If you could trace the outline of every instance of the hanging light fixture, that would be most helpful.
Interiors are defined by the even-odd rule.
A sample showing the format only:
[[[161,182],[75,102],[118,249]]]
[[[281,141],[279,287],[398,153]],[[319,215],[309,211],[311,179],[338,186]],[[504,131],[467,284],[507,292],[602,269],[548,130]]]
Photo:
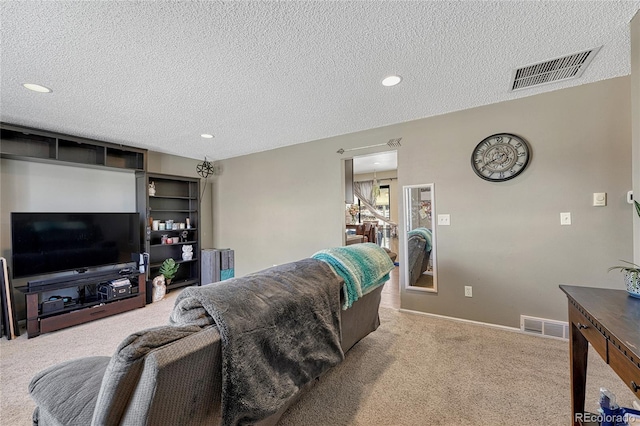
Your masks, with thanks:
[[[214,173],[214,168],[212,163],[208,161],[206,157],[205,157],[204,161],[196,166],[196,170],[199,176],[206,179],[208,177]]]
[[[204,184],[202,189],[202,193],[200,196],[199,202],[201,205],[203,197],[206,191],[208,181],[208,177],[214,174],[214,167],[212,163],[207,160],[206,155],[204,161],[196,166],[196,170],[198,175],[205,179]]]
[[[374,173],[372,191],[372,200],[375,202],[380,194],[380,186],[376,176],[376,172],[374,168]]]

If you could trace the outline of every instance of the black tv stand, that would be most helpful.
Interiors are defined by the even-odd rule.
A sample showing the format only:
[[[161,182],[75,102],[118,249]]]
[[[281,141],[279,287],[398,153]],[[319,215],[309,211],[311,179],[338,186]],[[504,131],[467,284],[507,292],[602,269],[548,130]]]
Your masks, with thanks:
[[[38,280],[28,281],[28,286],[29,290],[36,290],[47,291],[47,289],[66,288],[75,286],[75,284],[70,286],[59,287],[58,284],[75,283],[84,280],[99,280],[109,276],[118,277],[120,269],[111,269],[109,270],[105,270],[66,275],[52,278]]]
[[[30,282],[28,287],[21,289],[25,294],[27,323],[27,334],[29,338],[37,336],[42,333],[50,332],[146,306],[146,286],[145,275],[134,270],[129,274],[120,274],[121,270],[114,269],[106,271],[102,271],[58,277],[52,279]],[[120,279],[125,277],[130,279],[132,286],[130,295],[109,300],[85,297],[80,298],[74,303],[65,304],[62,309],[51,312],[43,313],[41,307],[43,293],[61,289],[78,287],[83,294],[86,289],[97,292],[97,286],[114,279]]]

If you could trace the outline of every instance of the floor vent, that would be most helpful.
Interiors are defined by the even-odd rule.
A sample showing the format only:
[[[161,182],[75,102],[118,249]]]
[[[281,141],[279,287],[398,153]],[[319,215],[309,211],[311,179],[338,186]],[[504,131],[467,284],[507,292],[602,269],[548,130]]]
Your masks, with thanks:
[[[515,69],[512,74],[510,90],[514,91],[541,85],[580,77],[596,55],[601,47],[580,52],[563,57],[534,64]]]
[[[528,333],[564,339],[568,339],[569,335],[569,330],[568,323],[564,322],[521,315],[520,326],[521,331]]]

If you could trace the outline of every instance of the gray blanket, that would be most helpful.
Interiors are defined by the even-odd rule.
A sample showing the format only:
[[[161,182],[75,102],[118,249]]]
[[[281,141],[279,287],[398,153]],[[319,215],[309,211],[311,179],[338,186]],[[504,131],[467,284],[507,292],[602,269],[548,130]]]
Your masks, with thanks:
[[[274,413],[302,387],[345,358],[340,343],[340,291],[342,282],[326,263],[313,259],[306,259],[245,276],[199,287],[186,288],[178,297],[170,319],[173,324],[189,324],[203,326],[214,323],[218,326],[222,343],[222,413],[224,425],[250,424],[265,418]]]

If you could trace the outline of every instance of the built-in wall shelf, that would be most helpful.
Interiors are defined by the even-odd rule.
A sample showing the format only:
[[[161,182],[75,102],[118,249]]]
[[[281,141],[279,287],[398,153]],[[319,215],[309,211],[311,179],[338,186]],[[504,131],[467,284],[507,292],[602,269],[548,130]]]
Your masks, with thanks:
[[[0,155],[4,158],[32,161],[64,163],[68,165],[76,165],[86,167],[94,167],[133,171],[146,171],[146,150],[99,141],[55,133],[3,123],[0,123]]]
[[[200,179],[195,178],[154,173],[137,173],[138,210],[141,214],[141,226],[144,237],[142,244],[145,252],[149,253],[148,279],[151,280],[160,274],[159,270],[164,260],[171,258],[180,265],[176,276],[167,287],[167,290],[193,285],[200,285],[200,244],[199,213]],[[192,259],[184,259],[182,251],[184,246],[192,246]],[[168,244],[164,238],[170,238],[172,242]],[[171,221],[173,226],[167,229]],[[147,302],[153,301],[148,297]]]

